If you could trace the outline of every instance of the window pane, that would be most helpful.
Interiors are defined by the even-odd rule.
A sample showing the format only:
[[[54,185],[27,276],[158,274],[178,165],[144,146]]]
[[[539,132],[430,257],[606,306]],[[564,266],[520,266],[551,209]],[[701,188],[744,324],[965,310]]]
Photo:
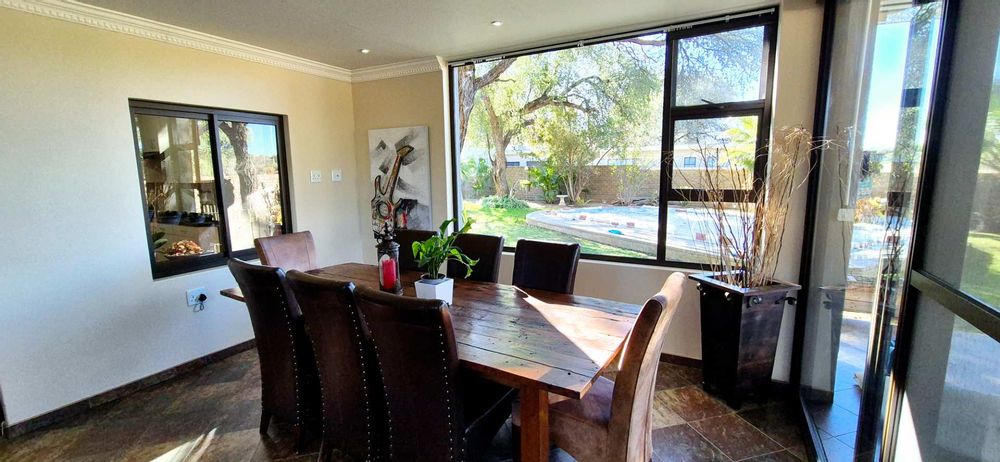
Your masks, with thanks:
[[[676,62],[677,60],[675,106],[687,106],[718,103],[761,100],[764,96],[764,84],[765,80],[762,76],[766,69],[764,65],[764,26],[756,27],[682,39],[678,40]]]
[[[758,116],[753,116],[706,119],[681,120],[675,121],[672,188],[677,190],[696,189],[727,189],[750,190],[753,185],[754,163],[756,156]]]
[[[165,117],[139,114],[134,119],[142,160],[142,172],[154,249],[154,257],[157,267],[178,266],[200,257],[221,252],[221,247],[214,172],[207,121],[175,117]]]
[[[900,419],[895,461],[997,460],[1000,435],[996,427],[1000,409],[1000,343],[926,296],[919,296],[915,312],[916,319]]]
[[[675,261],[706,264],[716,262],[719,251],[720,234],[715,217],[718,211],[708,209],[706,203],[683,201],[670,201],[668,205],[666,255],[667,261]],[[737,224],[753,219],[752,207],[743,207],[749,211],[742,212],[736,203],[728,205],[722,213],[726,214],[730,226],[726,228],[723,236],[737,243],[742,242],[747,238],[741,231],[750,227]]]
[[[520,238],[582,243],[583,253],[652,259],[656,254],[666,36],[661,33],[623,40],[459,67],[455,69],[455,129],[462,210],[475,220],[473,232],[504,235],[510,247]]]
[[[277,127],[273,125],[226,121],[220,121],[219,126],[219,138],[221,147],[223,174],[223,196],[232,248],[236,251],[253,248],[255,238],[281,234],[283,221],[278,158]]]

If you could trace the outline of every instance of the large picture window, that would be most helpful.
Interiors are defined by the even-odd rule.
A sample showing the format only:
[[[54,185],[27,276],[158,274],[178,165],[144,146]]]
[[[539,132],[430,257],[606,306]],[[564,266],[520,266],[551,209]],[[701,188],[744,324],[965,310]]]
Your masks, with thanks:
[[[510,247],[520,238],[581,243],[584,258],[668,265],[695,266],[710,262],[717,251],[708,210],[703,206],[709,183],[733,204],[754,198],[767,170],[766,142],[770,132],[770,102],[776,28],[776,11],[766,10],[511,54],[451,63],[451,72],[455,200],[456,216],[474,219],[473,232],[505,236]]]
[[[132,100],[130,103],[153,276],[157,278],[225,264],[227,257],[256,258],[253,242],[255,238],[290,232],[290,225],[282,121],[280,116]]]

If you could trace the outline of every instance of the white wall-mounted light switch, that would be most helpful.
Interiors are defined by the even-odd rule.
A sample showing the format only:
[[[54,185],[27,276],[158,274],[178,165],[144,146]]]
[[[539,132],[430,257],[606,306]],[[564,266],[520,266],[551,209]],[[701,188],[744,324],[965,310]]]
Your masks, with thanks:
[[[318,183],[322,182],[322,172],[319,170],[311,170],[310,173],[310,178],[312,183]]]
[[[338,182],[342,181],[342,170],[338,169],[335,169],[331,171],[331,177],[333,182]]]

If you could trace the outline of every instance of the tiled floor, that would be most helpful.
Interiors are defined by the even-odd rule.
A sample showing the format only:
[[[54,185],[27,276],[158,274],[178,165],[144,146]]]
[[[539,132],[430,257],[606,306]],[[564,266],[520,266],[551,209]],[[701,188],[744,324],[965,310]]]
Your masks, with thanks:
[[[303,455],[295,455],[287,426],[273,424],[267,436],[258,435],[260,379],[255,350],[251,350],[102,407],[52,427],[34,432],[11,441],[0,441],[0,461],[109,461],[114,460],[157,461],[220,461],[315,460],[318,443],[312,443]],[[804,459],[804,447],[796,422],[794,407],[778,402],[761,405],[748,404],[738,413],[701,391],[699,369],[663,363],[658,373],[654,412],[654,452],[656,461],[791,461]],[[510,459],[510,429],[508,424],[497,436],[489,460]],[[552,460],[573,460],[566,454],[555,449]]]

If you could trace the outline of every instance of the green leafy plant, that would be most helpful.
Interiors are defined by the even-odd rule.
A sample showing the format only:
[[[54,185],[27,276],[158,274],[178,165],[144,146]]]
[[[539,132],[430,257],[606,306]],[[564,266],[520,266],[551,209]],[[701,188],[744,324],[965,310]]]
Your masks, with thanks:
[[[167,239],[165,237],[165,232],[159,231],[160,232],[155,232],[151,235],[153,243],[153,250],[157,250],[161,247],[167,243]]]
[[[547,161],[537,167],[531,167],[527,170],[529,186],[542,190],[543,200],[547,203],[555,203],[563,183],[564,179],[552,164],[552,162]]]
[[[463,181],[470,186],[476,196],[483,196],[493,189],[492,178],[492,170],[490,164],[484,159],[481,158],[477,159],[471,159],[467,160],[461,164],[461,170]]]
[[[472,259],[453,246],[458,235],[469,231],[474,220],[466,219],[463,227],[455,233],[448,234],[447,229],[456,219],[450,219],[444,221],[440,226],[438,234],[431,237],[424,241],[413,242],[412,250],[417,262],[418,266],[427,270],[427,279],[441,279],[443,276],[440,269],[443,264],[450,260],[456,261],[467,267],[466,277],[472,274],[472,268],[479,261]]]
[[[501,196],[488,196],[482,199],[481,205],[483,209],[525,209],[530,208],[527,202],[513,197]]]

